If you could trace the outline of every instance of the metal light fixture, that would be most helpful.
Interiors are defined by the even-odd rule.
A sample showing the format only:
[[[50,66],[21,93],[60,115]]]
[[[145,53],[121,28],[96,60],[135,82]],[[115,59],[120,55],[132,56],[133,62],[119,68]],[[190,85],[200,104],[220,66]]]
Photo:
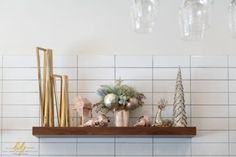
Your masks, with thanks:
[[[208,0],[184,0],[184,1],[180,9],[179,16],[180,22],[181,32],[183,39],[188,40],[198,40],[203,38],[205,34],[206,29],[209,27],[209,9],[210,1]]]
[[[236,38],[236,0],[231,0],[229,7],[229,27],[231,31],[234,38]]]
[[[133,5],[131,9],[132,16],[134,29],[136,32],[143,33],[147,33],[152,32],[155,21],[156,15],[157,10],[158,0],[133,0]]]

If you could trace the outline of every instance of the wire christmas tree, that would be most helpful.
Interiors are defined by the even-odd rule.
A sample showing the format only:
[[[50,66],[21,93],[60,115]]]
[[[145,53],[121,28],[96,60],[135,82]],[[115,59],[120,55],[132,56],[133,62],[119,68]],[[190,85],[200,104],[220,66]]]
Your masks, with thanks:
[[[185,107],[184,90],[182,82],[182,78],[180,66],[178,72],[177,76],[176,83],[175,95],[173,107],[173,126],[176,127],[187,127],[187,118],[185,108]]]

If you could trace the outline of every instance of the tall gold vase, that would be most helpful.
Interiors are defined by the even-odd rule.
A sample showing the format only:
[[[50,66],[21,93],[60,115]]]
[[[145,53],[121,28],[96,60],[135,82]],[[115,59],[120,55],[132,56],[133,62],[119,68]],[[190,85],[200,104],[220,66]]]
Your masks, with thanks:
[[[53,97],[54,99],[53,88],[53,84],[52,80],[53,72],[53,54],[51,49],[46,49],[37,47],[36,50],[37,62],[38,74],[39,92],[40,96],[41,116],[41,125],[44,127],[54,127],[54,102]],[[43,76],[41,76],[41,65],[40,52],[43,52],[44,59],[43,70]]]

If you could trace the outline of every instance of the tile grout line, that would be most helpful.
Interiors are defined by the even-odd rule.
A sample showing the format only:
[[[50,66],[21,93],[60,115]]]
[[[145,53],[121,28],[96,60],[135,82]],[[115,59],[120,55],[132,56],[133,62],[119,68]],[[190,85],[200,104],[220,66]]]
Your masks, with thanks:
[[[155,114],[154,113],[154,67],[153,69],[154,65],[154,57],[152,54],[152,116],[153,118]],[[152,136],[152,157],[154,157],[154,153],[155,155],[154,151],[155,147],[154,149],[154,136]],[[154,120],[155,122],[155,117]]]
[[[76,55],[76,75],[77,79],[76,84],[77,85],[76,88],[76,94],[78,95],[79,88],[78,85],[79,87],[78,78],[78,73],[79,75],[78,69],[79,71],[78,66],[78,57],[80,56]],[[78,141],[79,143],[78,137],[76,137],[76,156],[78,156]],[[75,116],[76,116],[75,124],[76,122],[76,128],[78,124],[78,116],[77,111]]]
[[[116,59],[117,59],[115,54],[114,57],[114,84],[116,81]],[[116,157],[116,136],[114,136],[114,157]]]
[[[229,56],[227,56],[227,77],[228,79],[227,84],[228,88],[227,86],[228,90],[227,88],[228,92],[228,97],[227,102],[228,100],[227,104],[228,102],[228,156],[230,157],[230,150],[231,152],[230,147],[230,125],[229,127],[230,123],[230,117],[229,119],[230,115],[229,117],[230,110],[229,99],[230,99],[229,92],[230,90],[229,89],[230,85],[229,82],[230,84],[229,79],[230,75],[229,74],[229,65],[230,67],[229,62]]]
[[[190,93],[189,91],[190,97],[190,101],[189,99],[190,103],[189,101],[190,107],[190,126],[192,126],[192,56],[189,56],[189,65],[190,69],[189,67],[190,72],[189,70],[190,74],[189,78],[190,76],[190,82],[189,80],[190,84]],[[191,140],[190,149],[190,153],[191,157],[193,156],[192,149],[193,145],[192,147],[192,138]]]
[[[1,79],[2,79],[1,86],[1,103],[0,101],[1,105],[1,127],[0,125],[1,129],[1,157],[2,157],[3,141],[2,143],[3,133],[3,110],[2,112],[3,108],[3,56],[1,56],[1,60],[2,62],[1,67],[2,65],[1,70],[2,74]]]

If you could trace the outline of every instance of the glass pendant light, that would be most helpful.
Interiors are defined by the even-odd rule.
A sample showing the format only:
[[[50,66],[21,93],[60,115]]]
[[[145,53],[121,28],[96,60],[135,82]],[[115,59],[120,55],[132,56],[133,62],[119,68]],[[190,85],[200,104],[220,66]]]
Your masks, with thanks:
[[[179,16],[180,20],[181,32],[183,39],[188,40],[198,40],[203,38],[205,34],[206,29],[209,27],[209,16],[208,9],[209,1],[205,0],[184,0],[184,1],[180,10]]]
[[[134,29],[136,32],[143,33],[147,33],[152,32],[155,21],[158,2],[158,0],[133,0],[133,5],[131,9],[132,16]]]
[[[234,38],[236,38],[236,0],[231,0],[229,7],[229,27],[231,31]]]

